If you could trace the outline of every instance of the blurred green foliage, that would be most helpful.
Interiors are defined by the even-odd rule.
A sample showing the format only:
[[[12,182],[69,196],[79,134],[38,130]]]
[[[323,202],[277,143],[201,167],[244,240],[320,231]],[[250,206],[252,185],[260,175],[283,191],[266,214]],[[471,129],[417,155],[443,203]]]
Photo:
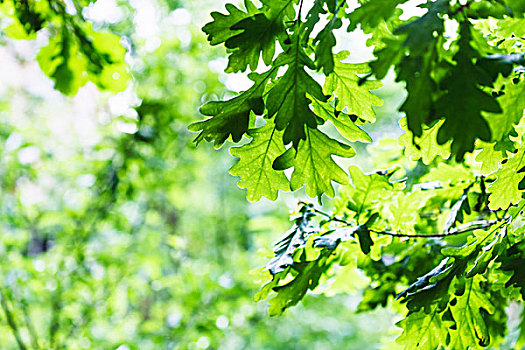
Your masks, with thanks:
[[[0,305],[0,348],[6,349],[304,349],[379,348],[383,339],[390,339],[390,312],[354,315],[358,301],[355,292],[330,298],[320,295],[306,298],[303,305],[278,318],[268,318],[265,305],[252,301],[259,284],[257,276],[268,255],[269,230],[277,234],[287,226],[285,205],[262,203],[250,206],[227,171],[233,160],[226,152],[194,147],[186,125],[199,119],[197,110],[202,101],[230,95],[210,68],[210,62],[220,62],[218,53],[207,48],[198,18],[209,11],[209,2],[161,1],[130,5],[125,1],[120,4],[121,17],[115,22],[84,21],[83,12],[66,11],[58,14],[51,8],[63,2],[27,1],[28,21],[16,23],[15,2],[3,1],[1,20],[4,66],[15,70],[16,80],[4,81],[0,99]],[[350,274],[340,276],[330,291],[355,291],[363,277]],[[154,37],[142,32],[140,16],[153,9],[158,28]],[[109,52],[111,73],[95,69],[98,52]],[[127,59],[133,81],[128,82],[123,48],[128,46]],[[54,83],[41,77],[34,59]],[[84,45],[78,27],[96,50]],[[71,1],[79,10],[91,1]],[[30,39],[22,49],[14,39]],[[73,97],[66,98],[50,89],[54,88]],[[106,83],[107,73],[114,83]],[[46,15],[34,17],[37,10]]]

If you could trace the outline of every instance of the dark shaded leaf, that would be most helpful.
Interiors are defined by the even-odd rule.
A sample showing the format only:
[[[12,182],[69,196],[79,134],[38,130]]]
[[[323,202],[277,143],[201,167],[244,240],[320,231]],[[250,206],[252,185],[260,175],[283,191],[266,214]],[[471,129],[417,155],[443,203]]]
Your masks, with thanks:
[[[272,69],[267,72],[262,74],[252,73],[248,76],[255,82],[250,89],[231,99],[226,101],[212,101],[205,104],[199,109],[201,113],[211,118],[191,124],[188,128],[191,131],[201,133],[194,139],[197,144],[203,140],[210,141],[214,141],[216,148],[220,147],[231,135],[233,142],[238,142],[247,131],[248,131],[251,113],[258,115],[264,114],[264,104],[262,96],[268,81],[272,75],[275,69]]]
[[[363,230],[362,225],[349,228],[351,227],[346,227],[338,229],[328,234],[315,238],[313,245],[316,248],[325,248],[331,250],[336,249],[339,243],[347,241],[355,237],[356,233],[359,234],[359,230]]]
[[[397,28],[394,32],[395,35],[406,34],[407,36],[404,45],[409,47],[412,54],[417,55],[421,54],[435,39],[434,33],[442,34],[444,30],[444,22],[442,15],[448,11],[449,7],[449,0],[437,0],[420,6],[423,7],[427,7],[428,9],[427,13],[421,17],[414,20]]]
[[[317,116],[313,113],[309,107],[310,101],[307,97],[308,94],[322,101],[326,101],[327,99],[322,90],[321,86],[305,71],[305,67],[315,68],[313,61],[307,56],[299,42],[299,35],[294,35],[291,43],[286,52],[282,53],[276,60],[275,65],[287,65],[288,67],[283,76],[278,79],[276,84],[270,89],[266,102],[268,110],[268,116],[271,118],[275,117],[275,123],[278,130],[284,130],[283,139],[285,145],[292,143],[293,147],[297,150],[300,141],[306,139],[306,128],[315,129],[320,122]]]
[[[294,222],[293,226],[275,246],[274,250],[275,256],[266,265],[267,268],[273,276],[284,271],[286,267],[294,265],[294,261],[293,256],[296,250],[303,248],[305,245],[309,236],[319,231],[319,227],[311,221],[316,215],[311,204],[302,205],[298,212],[297,216],[293,218]]]
[[[480,55],[470,46],[471,36],[471,25],[467,22],[462,22],[460,27],[459,50],[454,57],[457,64],[449,73],[441,83],[442,88],[446,91],[435,104],[446,117],[445,122],[440,129],[437,135],[437,142],[442,144],[452,139],[451,151],[456,155],[456,161],[462,161],[465,153],[473,151],[475,141],[479,139],[486,141],[491,141],[491,131],[489,125],[482,115],[482,111],[497,113],[502,111],[496,99],[479,88],[479,72],[472,61]],[[465,129],[465,125],[470,126]]]

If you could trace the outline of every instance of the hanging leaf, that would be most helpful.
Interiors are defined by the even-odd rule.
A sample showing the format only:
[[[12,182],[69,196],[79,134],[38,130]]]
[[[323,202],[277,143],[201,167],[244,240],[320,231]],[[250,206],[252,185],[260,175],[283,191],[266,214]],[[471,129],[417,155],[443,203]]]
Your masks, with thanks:
[[[375,122],[375,113],[373,109],[374,105],[379,106],[384,102],[378,97],[369,91],[380,88],[383,85],[378,81],[367,81],[363,84],[359,84],[360,76],[370,72],[368,65],[360,64],[342,63],[350,54],[346,51],[342,51],[335,56],[335,60],[333,72],[326,78],[323,88],[324,94],[335,94],[335,107],[340,111],[344,111],[350,115],[355,115],[364,120],[371,122]]]
[[[369,143],[372,142],[372,138],[353,121],[351,116],[345,113],[338,111],[328,103],[320,101],[312,97],[312,106],[314,113],[323,119],[329,121],[334,125],[344,138],[353,142],[357,141],[365,143]]]
[[[275,123],[278,130],[284,130],[283,139],[285,145],[292,143],[294,148],[298,148],[300,140],[306,140],[306,128],[311,129],[315,129],[319,123],[318,117],[312,111],[309,107],[310,101],[307,96],[308,94],[321,101],[327,101],[320,86],[305,70],[306,67],[314,69],[315,65],[307,55],[299,44],[300,39],[299,35],[294,35],[290,46],[287,51],[279,56],[275,64],[289,66],[284,74],[271,89],[268,94],[266,102],[268,110],[268,116],[271,118],[275,117]]]
[[[427,7],[428,11],[423,16],[412,21],[397,28],[394,33],[397,34],[406,34],[406,40],[404,41],[404,45],[409,47],[411,51],[415,56],[421,53],[434,41],[436,32],[440,34],[444,32],[444,21],[441,15],[447,12],[449,7],[449,0],[437,0],[435,1],[430,1],[426,4],[420,6],[423,7]]]
[[[233,141],[236,142],[240,141],[243,135],[248,131],[251,114],[261,115],[264,111],[263,93],[267,82],[271,77],[273,73],[273,69],[263,74],[251,73],[249,76],[254,82],[253,86],[245,92],[227,101],[212,101],[205,104],[200,108],[200,112],[205,115],[212,117],[192,124],[187,128],[191,131],[201,133],[194,139],[197,144],[203,140],[210,142],[214,141],[217,148],[221,146],[231,135]]]
[[[370,232],[366,226],[364,226],[360,225],[359,228],[356,232],[360,246],[361,250],[364,254],[369,254],[371,250],[371,247],[374,243],[372,239],[371,240]]]
[[[380,201],[386,199],[389,190],[393,188],[392,184],[388,181],[388,174],[374,173],[366,175],[356,166],[350,166],[349,170],[352,181],[351,185],[344,187],[341,191],[342,200],[344,200],[347,208],[355,212],[360,215],[367,209],[372,208]]]
[[[242,177],[237,186],[248,189],[247,199],[254,202],[259,200],[263,195],[271,200],[276,200],[279,190],[288,191],[290,187],[288,179],[282,171],[275,171],[272,167],[273,161],[286,150],[282,142],[282,132],[278,131],[272,121],[268,120],[264,126],[256,129],[251,129],[246,133],[253,139],[250,143],[240,147],[231,148],[230,152],[233,156],[240,157],[240,161],[230,169],[230,173]]]
[[[470,45],[471,37],[471,25],[467,22],[462,22],[460,27],[459,50],[454,57],[457,64],[443,81],[442,85],[446,89],[446,93],[440,97],[436,103],[438,107],[447,116],[437,135],[437,142],[442,144],[452,139],[451,151],[456,155],[456,161],[462,160],[465,153],[473,151],[475,140],[490,141],[492,136],[489,125],[482,115],[482,111],[501,113],[501,109],[496,99],[483,91],[479,87],[479,72],[472,62],[478,54]],[[468,94],[468,101],[460,97]],[[469,125],[469,128],[464,128],[463,125]]]
[[[316,216],[312,205],[302,205],[298,212],[297,216],[293,218],[294,222],[293,226],[284,236],[280,241],[275,244],[274,252],[275,256],[266,264],[266,267],[273,276],[284,271],[286,267],[294,265],[294,260],[293,258],[295,251],[304,247],[310,235],[318,232],[319,230],[318,226],[311,221]]]
[[[409,0],[380,0],[376,1],[370,1],[362,2],[361,6],[352,11],[348,16],[350,23],[348,30],[350,31],[355,30],[359,24],[365,32],[377,27],[382,21],[386,21],[391,18],[394,14],[397,6],[408,1]]]
[[[327,268],[329,264],[328,259],[329,255],[326,253],[322,253],[319,258],[312,262],[300,262],[295,264],[294,268],[299,272],[291,281],[284,285],[275,287],[273,289],[277,294],[269,300],[269,312],[270,316],[280,315],[288,308],[295,305],[304,297],[308,290],[313,290],[319,285],[319,281],[322,274]]]
[[[410,159],[414,161],[421,159],[422,162],[427,165],[431,164],[437,157],[441,157],[443,159],[448,159],[450,155],[450,144],[448,143],[441,145],[437,143],[437,134],[439,129],[445,120],[440,120],[430,127],[423,127],[421,137],[415,137],[409,129],[408,131],[406,119],[402,118],[399,123],[401,128],[407,131],[399,137],[399,144],[405,147],[404,151],[406,156]]]
[[[354,148],[330,138],[318,130],[311,129],[307,129],[307,138],[300,144],[294,160],[294,169],[291,179],[291,188],[294,191],[306,185],[306,194],[312,198],[320,196],[324,193],[329,197],[333,197],[335,193],[331,182],[334,181],[341,184],[348,184],[348,174],[333,160],[332,155],[348,158],[355,156]]]
[[[450,348],[466,350],[470,348],[480,348],[486,346],[490,343],[490,335],[485,320],[486,314],[493,314],[494,308],[487,294],[480,285],[483,281],[482,276],[478,275],[473,278],[468,279],[464,282],[466,286],[461,286],[461,290],[456,290],[457,300],[451,307],[451,312],[456,325],[450,332],[451,341]]]
[[[359,236],[359,231],[369,231],[363,225],[359,225],[351,228],[347,227],[338,229],[328,234],[315,238],[313,245],[316,248],[325,248],[331,250],[335,250],[340,243],[345,242],[351,239],[357,235]]]
[[[226,4],[227,14],[212,12],[213,21],[204,26],[203,30],[207,35],[211,45],[217,45],[223,43],[229,50],[229,60],[226,72],[246,71],[248,65],[253,72],[257,69],[261,54],[264,63],[268,65],[272,62],[275,52],[276,38],[283,34],[284,28],[284,21],[291,18],[295,13],[292,5],[297,1],[264,0],[262,8],[258,8],[249,0],[245,0],[246,12],[231,4]]]
[[[494,175],[498,178],[488,186],[488,191],[491,193],[489,197],[489,208],[493,210],[500,209],[506,209],[509,205],[518,203],[522,196],[521,191],[519,187],[522,180],[525,176],[525,148],[521,148],[520,150],[504,163],[500,169]]]
[[[431,308],[429,314],[421,310],[415,312],[411,312],[402,320],[395,325],[403,329],[403,333],[396,340],[397,343],[404,346],[408,349],[433,350],[438,349],[440,345],[446,345],[449,334],[448,329],[453,325],[453,321],[444,320],[437,305]]]

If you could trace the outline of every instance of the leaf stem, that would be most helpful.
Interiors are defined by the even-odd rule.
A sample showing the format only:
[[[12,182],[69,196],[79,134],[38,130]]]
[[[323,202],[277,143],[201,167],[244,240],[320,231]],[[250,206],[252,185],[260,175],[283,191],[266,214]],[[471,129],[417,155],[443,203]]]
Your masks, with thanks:
[[[456,16],[457,14],[462,13],[463,15],[464,10],[469,8],[472,4],[475,1],[473,0],[469,0],[464,4],[460,4],[458,8],[451,12],[449,14],[450,17]]]
[[[342,7],[346,4],[346,0],[342,0],[340,4],[339,4],[335,10],[334,14],[337,16],[337,14]]]
[[[332,221],[339,222],[345,224],[349,226],[351,225],[351,223],[343,219],[340,219],[334,216],[328,214],[324,212],[314,208],[313,211],[317,213],[326,217]],[[307,204],[304,202],[299,202],[302,204]]]
[[[296,25],[300,23],[301,23],[301,17],[302,9],[304,1],[305,0],[301,0],[299,6],[296,22]]]

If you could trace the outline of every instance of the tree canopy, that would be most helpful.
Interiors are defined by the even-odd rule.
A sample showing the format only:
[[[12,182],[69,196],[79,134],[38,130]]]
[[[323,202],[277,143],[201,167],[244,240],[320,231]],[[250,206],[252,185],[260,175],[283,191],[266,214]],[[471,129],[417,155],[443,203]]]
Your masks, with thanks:
[[[523,348],[525,344],[525,311],[514,321],[510,310],[522,309],[525,296],[525,227],[523,219],[525,180],[524,114],[525,110],[525,2],[518,0],[428,0],[413,8],[408,0],[312,0],[247,0],[216,9],[200,34],[185,27],[189,35],[202,38],[185,43],[179,31],[167,28],[161,44],[143,50],[129,22],[104,25],[90,19],[88,11],[97,1],[0,1],[3,34],[10,40],[36,40],[35,57],[42,72],[51,79],[55,90],[72,97],[86,84],[110,93],[127,92],[132,81],[138,102],[131,109],[107,120],[103,140],[82,144],[67,138],[52,142],[71,148],[60,154],[48,140],[54,130],[25,120],[3,124],[2,139],[20,151],[16,160],[6,145],[2,178],[2,225],[8,233],[2,240],[5,279],[0,299],[9,332],[19,348],[117,346],[127,341],[133,348],[178,347],[220,347],[215,335],[229,325],[230,298],[245,306],[254,280],[263,281],[254,301],[267,300],[269,316],[282,315],[314,291],[332,295],[363,290],[357,310],[363,312],[389,306],[403,316],[396,324],[401,331],[395,342],[403,349],[434,349]],[[234,270],[256,258],[246,201],[274,200],[293,190],[300,201],[291,215],[291,223],[255,279],[244,270],[235,289],[228,288]],[[226,93],[206,64],[225,57],[225,74],[245,74],[251,85],[239,93]],[[216,149],[234,144],[228,152],[238,159],[229,171],[247,193],[243,200],[224,170],[219,177],[208,172],[228,160],[224,152],[202,153],[189,140],[212,142]],[[379,106],[394,108],[382,88],[394,84],[401,85],[405,93],[393,126],[377,117]],[[27,204],[23,190],[35,182],[48,189],[44,201]],[[372,55],[367,60],[346,48],[359,36]],[[172,335],[182,322],[192,326],[187,344]],[[30,145],[16,140],[16,132],[23,129],[29,136],[48,132]],[[288,343],[281,339],[264,339],[255,346],[275,348]],[[47,337],[41,337],[32,320],[48,319]],[[224,317],[210,320],[203,308],[212,308]],[[206,57],[204,39],[212,46],[224,46]],[[202,120],[196,121],[192,106],[201,103]],[[203,274],[216,275],[205,287],[199,288]],[[179,8],[179,1],[165,1],[164,6],[171,10]],[[315,342],[315,334],[303,331],[307,344]],[[318,312],[335,312],[322,307],[325,300],[319,299]],[[252,318],[256,328],[270,321]],[[112,338],[103,332],[119,325]],[[329,345],[348,344],[342,336]],[[268,224],[276,233],[283,224]],[[35,98],[33,112],[43,102]],[[68,164],[77,164],[81,169],[68,169]],[[40,154],[38,165],[29,160]],[[134,7],[122,6],[129,15]],[[89,161],[74,163],[79,156]]]
[[[345,1],[261,1],[261,7],[249,0],[242,7],[226,4],[226,12],[212,12],[213,21],[202,27],[211,45],[224,44],[228,58],[227,72],[249,72],[253,87],[228,100],[207,102],[200,111],[211,118],[191,125],[190,130],[200,132],[195,142],[205,139],[220,147],[228,139],[237,144],[246,136],[251,141],[230,151],[240,159],[230,173],[240,176],[239,187],[247,189],[247,200],[276,199],[279,191],[306,189],[306,195],[319,199],[335,196],[333,182],[340,184],[333,213],[325,213],[312,204],[302,202],[293,217],[293,226],[275,246],[274,257],[265,265],[272,279],[263,286],[256,299],[269,298],[269,314],[276,315],[297,304],[306,294],[353,263],[371,279],[360,304],[360,311],[391,303],[391,296],[406,308],[406,317],[396,324],[404,330],[397,342],[408,349],[471,349],[502,344],[506,334],[506,306],[523,298],[522,260],[524,255],[522,213],[525,203],[522,197],[525,186],[522,118],[525,110],[524,2],[517,1],[459,1],[439,0],[422,2],[420,16],[405,16],[401,7],[406,1],[361,1],[355,6]],[[372,141],[365,126],[375,121],[374,107],[383,104],[375,92],[391,71],[406,88],[406,97],[399,109],[405,116],[399,123],[404,132],[398,150],[382,158],[379,170],[367,173],[352,165],[347,174],[333,157],[351,158],[356,155],[353,144]],[[337,50],[337,44],[358,29],[369,35],[366,45],[373,47],[373,58],[367,62],[352,63],[352,53]],[[521,335],[515,347],[523,347]],[[285,170],[293,168],[289,177]]]

